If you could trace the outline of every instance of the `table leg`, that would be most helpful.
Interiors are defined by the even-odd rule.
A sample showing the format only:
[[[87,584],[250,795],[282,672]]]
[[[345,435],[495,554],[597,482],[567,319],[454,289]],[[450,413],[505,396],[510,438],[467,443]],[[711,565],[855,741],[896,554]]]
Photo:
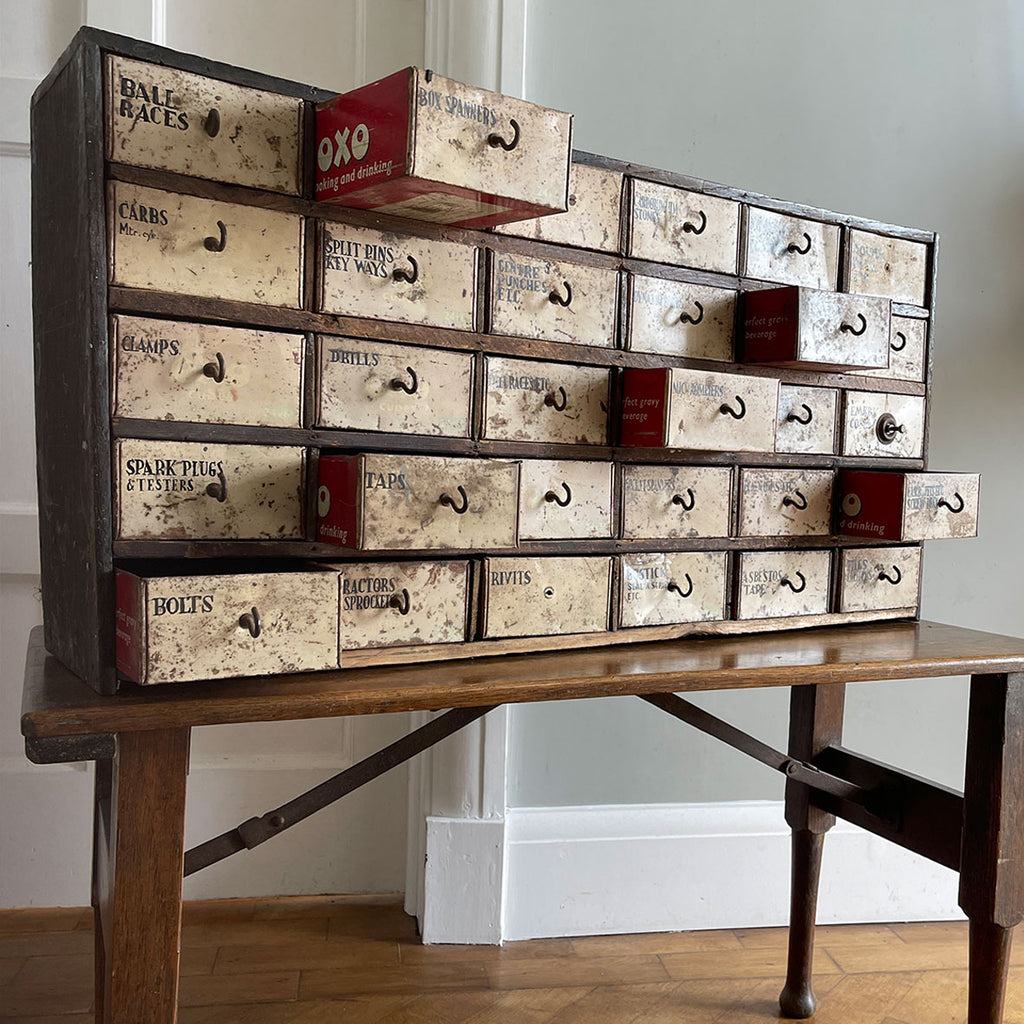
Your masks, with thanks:
[[[812,987],[813,946],[818,889],[824,834],[835,822],[834,816],[813,805],[810,787],[794,781],[786,781],[786,819],[792,830],[792,870],[791,911],[787,974],[785,986],[780,996],[780,1007],[784,1016],[803,1020],[813,1015],[816,1003]],[[810,761],[825,748],[841,743],[845,693],[844,683],[791,687],[789,754],[799,760]]]
[[[968,1024],[1001,1024],[1012,929],[1024,915],[1024,777],[1024,674],[976,675],[971,680],[964,801],[964,820],[959,901],[970,921],[970,967]]]
[[[93,893],[97,931],[96,1021],[101,1024],[176,1024],[186,779],[188,766],[189,728],[118,734],[115,758],[97,767],[97,838],[94,846]]]

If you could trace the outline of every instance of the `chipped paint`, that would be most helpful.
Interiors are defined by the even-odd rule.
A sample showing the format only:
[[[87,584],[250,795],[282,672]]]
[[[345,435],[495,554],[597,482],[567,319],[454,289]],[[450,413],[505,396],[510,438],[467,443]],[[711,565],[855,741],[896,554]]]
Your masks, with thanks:
[[[847,291],[887,297],[894,301],[924,306],[925,300],[929,247],[924,243],[888,237],[852,228],[849,233],[849,255],[846,276]]]
[[[913,381],[924,381],[926,341],[929,320],[916,318],[893,316],[891,322],[889,348],[889,368],[854,370],[850,372],[865,376]]]
[[[708,552],[639,553],[621,556],[621,569],[619,623],[622,628],[689,622],[716,621],[724,619],[726,609],[727,555],[725,551]]]
[[[740,473],[739,535],[753,537],[830,535],[834,474],[833,470],[741,468]]]
[[[612,464],[607,462],[591,462],[525,459],[521,464],[520,505],[519,519],[521,539],[558,539],[607,538],[612,535]]]
[[[903,522],[902,539],[916,541],[973,537],[977,535],[980,483],[979,474],[951,473],[907,473],[905,477],[903,503]]]
[[[628,346],[630,350],[728,362],[732,361],[737,293],[733,290],[636,275],[630,278]]]
[[[886,547],[845,549],[840,554],[840,612],[868,611],[899,608],[917,609],[921,562],[921,547]]]
[[[836,450],[836,430],[839,393],[837,389],[798,386],[781,384],[779,398],[775,450],[779,453],[834,454]]]
[[[744,277],[833,291],[837,291],[840,226],[795,217],[749,206],[747,216]]]
[[[843,455],[872,457],[921,458],[923,451],[925,398],[894,394],[847,391],[845,401]],[[896,420],[891,442],[885,444],[878,436],[879,425],[885,416]]]
[[[829,604],[831,553],[826,550],[798,551],[783,551],[740,552],[737,574],[737,602],[736,619],[755,619],[827,613]]]
[[[664,466],[638,464],[622,466],[623,538],[628,540],[697,538],[702,537],[728,537],[730,532],[732,467]]]

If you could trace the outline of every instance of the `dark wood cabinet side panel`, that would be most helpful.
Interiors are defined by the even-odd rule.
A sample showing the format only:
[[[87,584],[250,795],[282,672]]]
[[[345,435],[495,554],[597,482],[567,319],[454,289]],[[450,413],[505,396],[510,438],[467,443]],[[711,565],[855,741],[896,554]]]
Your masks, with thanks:
[[[107,242],[105,233],[103,181],[102,82],[99,51],[93,46],[81,46],[46,90],[37,95],[32,112],[32,199],[33,313],[38,494],[45,638],[48,649],[99,690],[114,691],[113,590],[106,299]]]

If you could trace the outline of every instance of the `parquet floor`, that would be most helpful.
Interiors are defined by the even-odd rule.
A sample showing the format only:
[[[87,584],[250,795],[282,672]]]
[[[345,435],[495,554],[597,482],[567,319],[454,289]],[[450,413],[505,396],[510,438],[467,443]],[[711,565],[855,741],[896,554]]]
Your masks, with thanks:
[[[235,900],[186,904],[183,929],[179,1024],[607,1024],[757,1024],[778,1020],[777,998],[784,974],[786,933],[782,928],[541,940],[496,947],[422,946],[397,900],[291,899]],[[967,933],[964,923],[825,927],[819,929],[816,956],[817,1024],[963,1024],[966,1015]],[[91,911],[86,910],[0,911],[0,1024],[93,1024]],[[1005,1024],[1024,1024],[1024,941],[1012,963]]]

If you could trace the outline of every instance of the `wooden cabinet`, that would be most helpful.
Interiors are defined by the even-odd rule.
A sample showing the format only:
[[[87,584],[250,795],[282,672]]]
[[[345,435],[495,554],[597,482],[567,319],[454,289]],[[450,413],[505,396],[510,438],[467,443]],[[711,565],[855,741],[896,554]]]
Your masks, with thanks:
[[[117,688],[115,666],[147,682],[602,644],[707,632],[725,633],[916,615],[920,547],[901,542],[974,532],[977,481],[948,478],[950,507],[890,538],[838,534],[836,476],[848,470],[924,473],[936,236],[579,152],[550,182],[515,176],[520,201],[550,207],[568,182],[568,211],[479,231],[410,218],[420,206],[390,206],[390,216],[315,201],[314,108],[327,92],[85,28],[37,92],[32,112],[34,309],[44,614],[47,647],[101,692]],[[753,365],[744,358],[744,299],[781,288],[802,302],[799,341],[790,355]],[[308,661],[270,642],[317,619]],[[160,640],[156,610],[177,607],[177,631]],[[868,578],[887,563],[897,567],[900,585]],[[214,625],[201,598],[215,593],[223,614]],[[134,620],[134,654],[114,657]],[[161,669],[171,648],[193,668]]]

